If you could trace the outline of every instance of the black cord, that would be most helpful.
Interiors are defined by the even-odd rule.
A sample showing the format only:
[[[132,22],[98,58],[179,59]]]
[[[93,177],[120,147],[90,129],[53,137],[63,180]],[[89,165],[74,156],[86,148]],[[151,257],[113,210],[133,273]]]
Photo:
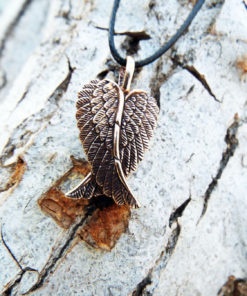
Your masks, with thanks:
[[[157,59],[172,47],[174,44],[181,36],[189,26],[194,18],[201,8],[205,1],[206,0],[198,0],[193,9],[187,18],[182,25],[175,34],[171,37],[169,41],[167,42],[159,49],[152,55],[148,57],[145,59],[135,62],[135,66],[138,67],[142,67],[151,63]],[[111,15],[110,23],[109,28],[109,34],[108,38],[110,50],[113,57],[120,65],[125,66],[126,64],[126,59],[122,58],[118,52],[115,46],[114,37],[114,30],[116,18],[117,11],[119,7],[120,1],[121,0],[114,0],[114,3]]]

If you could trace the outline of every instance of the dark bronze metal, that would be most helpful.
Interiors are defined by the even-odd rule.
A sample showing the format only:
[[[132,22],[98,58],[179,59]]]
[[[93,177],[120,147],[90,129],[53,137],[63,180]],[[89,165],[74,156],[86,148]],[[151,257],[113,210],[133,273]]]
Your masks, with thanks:
[[[119,80],[121,85],[107,79],[100,81],[94,80],[84,86],[78,95],[76,119],[78,127],[80,131],[80,139],[89,162],[91,164],[92,170],[80,184],[74,189],[66,194],[70,198],[83,198],[90,199],[91,197],[103,194],[114,199],[115,202],[120,205],[127,204],[134,208],[140,207],[139,201],[135,198],[128,185],[126,179],[129,174],[136,169],[137,165],[143,158],[144,152],[149,146],[149,142],[153,134],[153,131],[156,126],[159,109],[155,99],[142,90],[136,90],[130,91],[130,85],[134,70],[134,58],[128,57],[125,71],[123,75]]]

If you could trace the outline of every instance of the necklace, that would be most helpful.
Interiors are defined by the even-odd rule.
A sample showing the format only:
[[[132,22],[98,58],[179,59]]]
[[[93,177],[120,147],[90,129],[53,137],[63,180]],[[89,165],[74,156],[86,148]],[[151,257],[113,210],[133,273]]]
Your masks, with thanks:
[[[156,100],[146,92],[141,90],[130,90],[131,81],[134,73],[135,67],[142,67],[156,60],[168,50],[173,45],[189,26],[193,19],[199,11],[205,0],[198,0],[193,9],[183,24],[170,40],[152,55],[140,61],[135,62],[133,58],[129,56],[125,59],[120,56],[115,46],[114,39],[114,29],[117,11],[121,0],[115,0],[111,15],[109,31],[109,45],[112,56],[120,65],[125,67],[120,68],[118,84],[108,79],[100,80],[94,80],[84,85],[78,96],[76,117],[78,126],[80,133],[80,139],[91,166],[91,171],[82,181],[79,185],[67,193],[66,196],[72,198],[80,198],[89,199],[94,196],[105,195],[113,199],[117,205],[121,205],[126,204],[134,208],[140,207],[140,204],[132,192],[127,183],[127,176],[136,169],[138,163],[143,159],[144,151],[148,149],[150,140],[156,127],[159,110]]]

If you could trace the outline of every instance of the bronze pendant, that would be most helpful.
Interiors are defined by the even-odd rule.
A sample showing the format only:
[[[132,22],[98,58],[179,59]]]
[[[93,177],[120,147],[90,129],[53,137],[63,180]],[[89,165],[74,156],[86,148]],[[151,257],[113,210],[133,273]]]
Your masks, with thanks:
[[[156,127],[159,110],[156,100],[144,91],[140,90],[136,90],[130,91],[130,86],[134,71],[134,67],[135,63],[133,57],[127,57],[127,63],[125,71],[119,75],[119,84],[106,79],[100,81],[96,80],[92,80],[89,84],[84,85],[82,90],[78,95],[76,119],[77,119],[77,125],[80,131],[80,139],[91,166],[91,171],[78,186],[65,195],[71,198],[83,198],[87,199],[103,194],[114,199],[115,202],[120,205],[126,204],[134,208],[140,207],[140,204],[131,191],[127,183],[126,179],[129,174],[136,169],[138,163],[143,159],[144,151],[147,149],[155,127]]]

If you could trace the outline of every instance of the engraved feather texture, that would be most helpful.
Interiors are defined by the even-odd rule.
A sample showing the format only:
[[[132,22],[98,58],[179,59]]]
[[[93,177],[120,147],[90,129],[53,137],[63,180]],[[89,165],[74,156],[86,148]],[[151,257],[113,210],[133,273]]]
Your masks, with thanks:
[[[150,96],[145,92],[140,90],[136,90],[124,93],[119,85],[109,80],[105,79],[100,81],[96,80],[92,80],[89,84],[84,85],[78,95],[76,119],[78,127],[80,131],[80,139],[92,169],[91,173],[73,190],[66,195],[73,198],[90,198],[93,196],[103,194],[114,199],[118,205],[127,204],[134,208],[139,207],[139,203],[133,195],[126,182],[126,178],[130,173],[136,169],[137,165],[143,158],[144,152],[148,147],[153,131],[156,126],[159,109],[154,98]]]

